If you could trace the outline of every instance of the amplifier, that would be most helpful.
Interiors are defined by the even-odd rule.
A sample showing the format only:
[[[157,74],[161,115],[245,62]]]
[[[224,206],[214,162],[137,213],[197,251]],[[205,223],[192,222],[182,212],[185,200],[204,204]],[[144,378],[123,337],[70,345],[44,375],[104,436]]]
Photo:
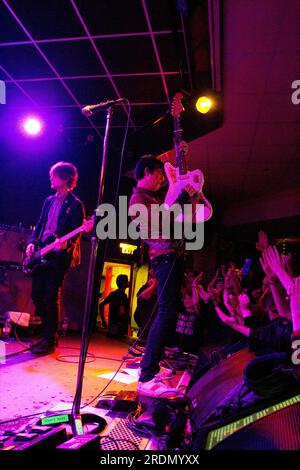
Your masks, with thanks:
[[[22,263],[23,254],[27,241],[32,232],[32,231],[24,228],[0,224],[0,235],[1,239],[0,248],[0,260],[3,261]]]

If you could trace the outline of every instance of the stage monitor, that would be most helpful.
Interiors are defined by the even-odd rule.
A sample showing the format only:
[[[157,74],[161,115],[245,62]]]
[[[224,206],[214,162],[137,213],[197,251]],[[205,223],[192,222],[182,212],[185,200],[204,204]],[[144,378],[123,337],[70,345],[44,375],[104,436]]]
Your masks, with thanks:
[[[289,398],[260,410],[249,415],[243,417],[231,422],[224,425],[220,425],[209,430],[204,447],[206,451],[214,449],[219,446],[219,444],[229,437],[246,427],[266,417],[279,411],[300,403],[300,394]],[[241,447],[240,450],[244,450]]]

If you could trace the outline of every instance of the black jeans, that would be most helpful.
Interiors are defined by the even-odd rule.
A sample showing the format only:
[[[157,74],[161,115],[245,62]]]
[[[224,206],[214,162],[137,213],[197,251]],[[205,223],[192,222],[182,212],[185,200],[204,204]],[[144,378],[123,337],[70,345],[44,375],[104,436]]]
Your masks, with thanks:
[[[150,380],[160,371],[159,363],[161,359],[166,340],[171,331],[175,331],[177,315],[181,308],[181,289],[183,274],[183,261],[175,252],[169,254],[157,256],[152,260],[151,265],[158,282],[157,286],[158,302],[159,307],[158,312],[149,332],[144,356],[141,363],[141,369],[140,382],[146,382]]]
[[[41,317],[42,321],[42,336],[47,340],[53,340],[54,336],[57,332],[58,328],[58,321],[61,289],[63,284],[65,274],[68,268],[68,264],[65,258],[66,257],[53,255],[47,264],[37,268],[32,277],[32,299],[35,306],[35,314]]]
[[[249,342],[250,350],[255,352],[257,356],[268,354],[275,352],[284,352],[291,355],[292,353],[291,342],[291,338],[293,329],[291,323],[283,320],[281,318],[277,318],[267,325],[250,329]]]

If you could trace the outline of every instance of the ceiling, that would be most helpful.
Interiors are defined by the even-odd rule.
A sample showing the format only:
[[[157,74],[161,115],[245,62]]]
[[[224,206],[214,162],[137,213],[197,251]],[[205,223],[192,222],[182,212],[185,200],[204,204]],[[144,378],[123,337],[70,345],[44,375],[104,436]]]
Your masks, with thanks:
[[[180,17],[173,14],[175,1],[163,0],[124,0],[120,1],[74,0],[2,0],[0,4],[0,79],[5,81],[7,86],[7,105],[0,109],[2,113],[20,109],[37,109],[45,113],[54,113],[57,125],[61,130],[73,132],[90,132],[103,140],[105,112],[101,112],[89,119],[80,113],[84,105],[121,97],[129,98],[132,108],[129,130],[137,130],[159,115],[169,110],[170,97],[190,79]],[[300,126],[300,107],[291,102],[292,82],[300,78],[300,2],[296,0],[227,0],[222,2],[222,42],[224,113],[224,123],[222,127],[190,142],[189,164],[191,168],[201,167],[205,175],[205,192],[209,198],[225,207],[237,201],[242,201],[299,186]],[[114,138],[121,141],[127,120],[127,108],[119,105],[113,117]],[[208,57],[201,57],[203,74],[207,73]]]
[[[7,107],[35,107],[45,111],[55,110],[59,115],[64,129],[94,129],[102,139],[105,123],[105,109],[90,120],[81,114],[81,108],[85,105],[122,97],[128,98],[131,104],[130,130],[138,129],[160,114],[169,110],[170,96],[182,86],[184,75],[188,81],[188,76],[183,36],[175,1],[139,0],[106,1],[92,0],[3,0],[0,4],[0,14],[4,27],[0,29],[0,78],[7,83]],[[112,129],[125,128],[128,112],[125,106],[119,106],[114,115]]]
[[[223,5],[223,73],[224,111],[224,123],[221,128],[192,142],[190,147],[192,166],[202,166],[206,179],[206,192],[227,207],[243,201],[269,196],[275,193],[300,187],[300,105],[292,104],[292,81],[300,79],[300,2],[296,0],[225,0]]]

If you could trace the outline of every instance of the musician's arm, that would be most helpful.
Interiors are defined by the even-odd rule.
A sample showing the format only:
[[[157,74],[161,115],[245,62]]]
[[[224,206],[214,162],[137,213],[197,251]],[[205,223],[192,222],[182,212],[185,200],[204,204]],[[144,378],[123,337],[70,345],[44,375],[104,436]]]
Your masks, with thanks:
[[[197,193],[193,187],[192,185],[188,184],[181,192],[177,199],[173,202],[178,204],[183,208],[184,205],[187,204],[195,203],[204,205],[204,220],[208,220],[211,216],[212,212],[212,206],[210,202],[206,199],[202,192]]]
[[[186,189],[182,189],[181,193],[179,195],[176,200],[175,200],[173,204],[178,204],[182,206],[185,204],[190,203],[191,201],[191,196],[187,190]]]

